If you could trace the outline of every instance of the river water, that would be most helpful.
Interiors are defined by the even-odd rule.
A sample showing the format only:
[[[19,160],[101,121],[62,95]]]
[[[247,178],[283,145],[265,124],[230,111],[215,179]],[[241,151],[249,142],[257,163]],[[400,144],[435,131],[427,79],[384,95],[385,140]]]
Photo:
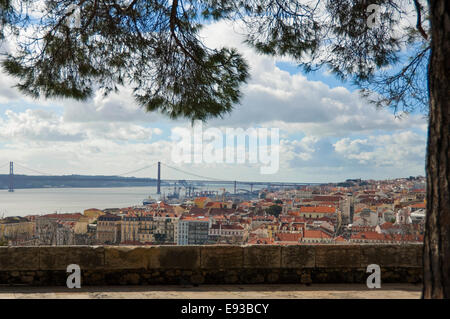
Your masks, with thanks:
[[[122,188],[53,188],[31,189],[19,189],[10,194],[7,190],[0,190],[0,217],[15,216],[38,215],[58,212],[59,213],[67,213],[82,212],[86,209],[93,208],[101,209],[110,208],[123,208],[138,205],[142,205],[142,201],[149,196],[157,200],[156,187],[124,187]],[[229,192],[233,188],[228,185],[217,187],[209,187],[208,190],[220,190],[225,187]],[[161,187],[161,193],[169,194],[173,192],[173,187]],[[181,194],[185,193],[182,190]]]

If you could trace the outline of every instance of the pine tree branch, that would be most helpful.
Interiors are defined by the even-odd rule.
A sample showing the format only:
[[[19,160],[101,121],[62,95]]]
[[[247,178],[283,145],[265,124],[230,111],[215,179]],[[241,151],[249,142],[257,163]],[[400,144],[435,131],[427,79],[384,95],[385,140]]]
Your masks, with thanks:
[[[421,21],[421,16],[422,6],[419,2],[418,0],[414,0],[414,3],[417,14],[417,22],[416,26],[418,30],[422,36],[425,40],[428,40],[428,36],[422,26]]]
[[[178,24],[177,12],[178,4],[178,0],[173,0],[172,7],[171,6],[170,25],[170,30],[172,37],[175,41],[178,47],[189,57],[196,63],[199,65],[203,64],[196,58],[186,49],[177,36],[175,31],[176,27]]]

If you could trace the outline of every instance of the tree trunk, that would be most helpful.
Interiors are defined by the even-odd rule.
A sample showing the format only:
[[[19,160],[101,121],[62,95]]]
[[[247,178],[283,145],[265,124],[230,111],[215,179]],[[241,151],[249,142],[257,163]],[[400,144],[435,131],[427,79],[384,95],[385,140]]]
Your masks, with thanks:
[[[450,2],[446,0],[430,0],[429,5],[431,18],[432,34],[431,54],[429,68],[428,80],[430,99],[429,123],[426,170],[427,176],[427,207],[426,226],[424,242],[424,277],[423,298],[450,298],[450,191],[449,187],[450,171],[450,147],[450,25]]]

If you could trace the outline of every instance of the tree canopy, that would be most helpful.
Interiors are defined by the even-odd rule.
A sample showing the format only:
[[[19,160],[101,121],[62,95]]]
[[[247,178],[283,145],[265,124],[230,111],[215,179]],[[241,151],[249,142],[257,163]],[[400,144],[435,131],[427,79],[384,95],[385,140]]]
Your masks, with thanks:
[[[204,119],[226,115],[241,99],[241,85],[249,79],[248,64],[235,48],[212,49],[205,46],[198,33],[204,24],[221,20],[229,20],[241,25],[248,44],[263,54],[291,57],[308,72],[323,67],[344,79],[351,79],[361,89],[361,93],[378,106],[389,106],[402,112],[426,108],[427,94],[424,84],[429,48],[427,31],[422,20],[426,19],[425,7],[417,0],[413,8],[407,0],[372,0],[369,4],[380,6],[373,13],[368,9],[369,1],[363,0],[133,0],[0,0],[0,30],[2,38],[16,44],[17,49],[7,51],[2,63],[3,69],[18,80],[17,86],[21,91],[34,97],[65,97],[84,100],[92,96],[97,89],[102,89],[105,95],[123,85],[131,87],[136,101],[150,111],[159,111],[173,118]],[[417,14],[417,28],[412,28],[403,22]]]
[[[271,205],[266,209],[266,213],[273,216],[277,217],[281,214],[282,210],[282,207],[278,205]]]

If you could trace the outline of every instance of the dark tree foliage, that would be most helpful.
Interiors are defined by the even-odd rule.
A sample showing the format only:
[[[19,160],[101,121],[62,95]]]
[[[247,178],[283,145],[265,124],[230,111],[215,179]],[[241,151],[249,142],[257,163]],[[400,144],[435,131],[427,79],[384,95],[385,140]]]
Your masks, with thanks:
[[[83,100],[91,97],[95,90],[102,89],[107,94],[123,85],[132,87],[137,101],[149,111],[160,111],[174,118],[204,119],[225,115],[241,98],[240,85],[248,79],[248,65],[234,48],[209,49],[203,43],[198,34],[203,24],[223,19],[231,20],[241,24],[247,37],[247,42],[262,53],[293,57],[307,72],[324,66],[343,79],[351,79],[362,89],[361,93],[379,106],[389,106],[405,113],[417,108],[426,109],[427,91],[423,85],[429,49],[426,32],[421,25],[426,13],[423,5],[416,1],[420,28],[402,30],[399,26],[414,7],[405,0],[226,0],[34,0],[0,0],[2,34],[9,31],[8,37],[19,44],[18,52],[10,52],[3,61],[3,68],[19,80],[18,87],[22,92],[37,97],[67,97]],[[381,8],[379,16],[375,15],[374,26],[368,27],[371,12],[367,10],[369,4],[378,4]],[[399,52],[406,48],[411,56],[401,58]],[[20,28],[29,32],[18,36]],[[74,22],[76,16],[80,17],[79,25]]]
[[[282,207],[278,205],[272,205],[266,209],[266,213],[273,216],[277,217],[281,214],[282,210]]]
[[[0,0],[0,39],[4,39],[4,26],[10,24],[13,20],[12,13],[12,9],[10,4],[10,0]]]
[[[379,107],[390,107],[399,113],[409,113],[414,110],[426,111],[428,104],[428,93],[425,85],[430,47],[427,34],[424,28],[425,7],[415,0],[416,8],[408,0],[331,0],[325,1],[317,0],[291,1],[269,0],[246,0],[239,11],[235,11],[235,18],[243,19],[248,33],[248,43],[254,46],[261,53],[293,57],[306,72],[313,71],[323,67],[344,80],[352,80],[356,86],[360,87],[362,95]],[[402,27],[406,19],[417,14],[417,28]],[[379,14],[372,15],[368,5],[379,5]]]
[[[11,25],[30,29],[32,34],[20,39],[18,52],[8,54],[3,63],[3,69],[19,79],[18,87],[22,92],[37,97],[68,97],[80,100],[90,98],[96,89],[101,89],[107,94],[118,89],[118,85],[132,86],[136,100],[149,111],[159,110],[173,118],[184,117],[202,120],[229,112],[234,104],[239,102],[240,95],[239,86],[248,78],[248,65],[233,48],[209,49],[201,42],[198,35],[201,25],[199,21],[208,17],[218,18],[217,13],[206,11],[210,7],[201,1],[189,1],[189,6],[178,1],[146,0],[123,1],[97,0],[64,1],[49,0],[40,2],[45,3],[44,13],[33,20],[32,11],[15,12],[22,18]],[[11,5],[7,2],[2,4],[7,20],[11,15]],[[28,10],[39,1],[29,1]],[[76,16],[81,19],[77,25]]]

